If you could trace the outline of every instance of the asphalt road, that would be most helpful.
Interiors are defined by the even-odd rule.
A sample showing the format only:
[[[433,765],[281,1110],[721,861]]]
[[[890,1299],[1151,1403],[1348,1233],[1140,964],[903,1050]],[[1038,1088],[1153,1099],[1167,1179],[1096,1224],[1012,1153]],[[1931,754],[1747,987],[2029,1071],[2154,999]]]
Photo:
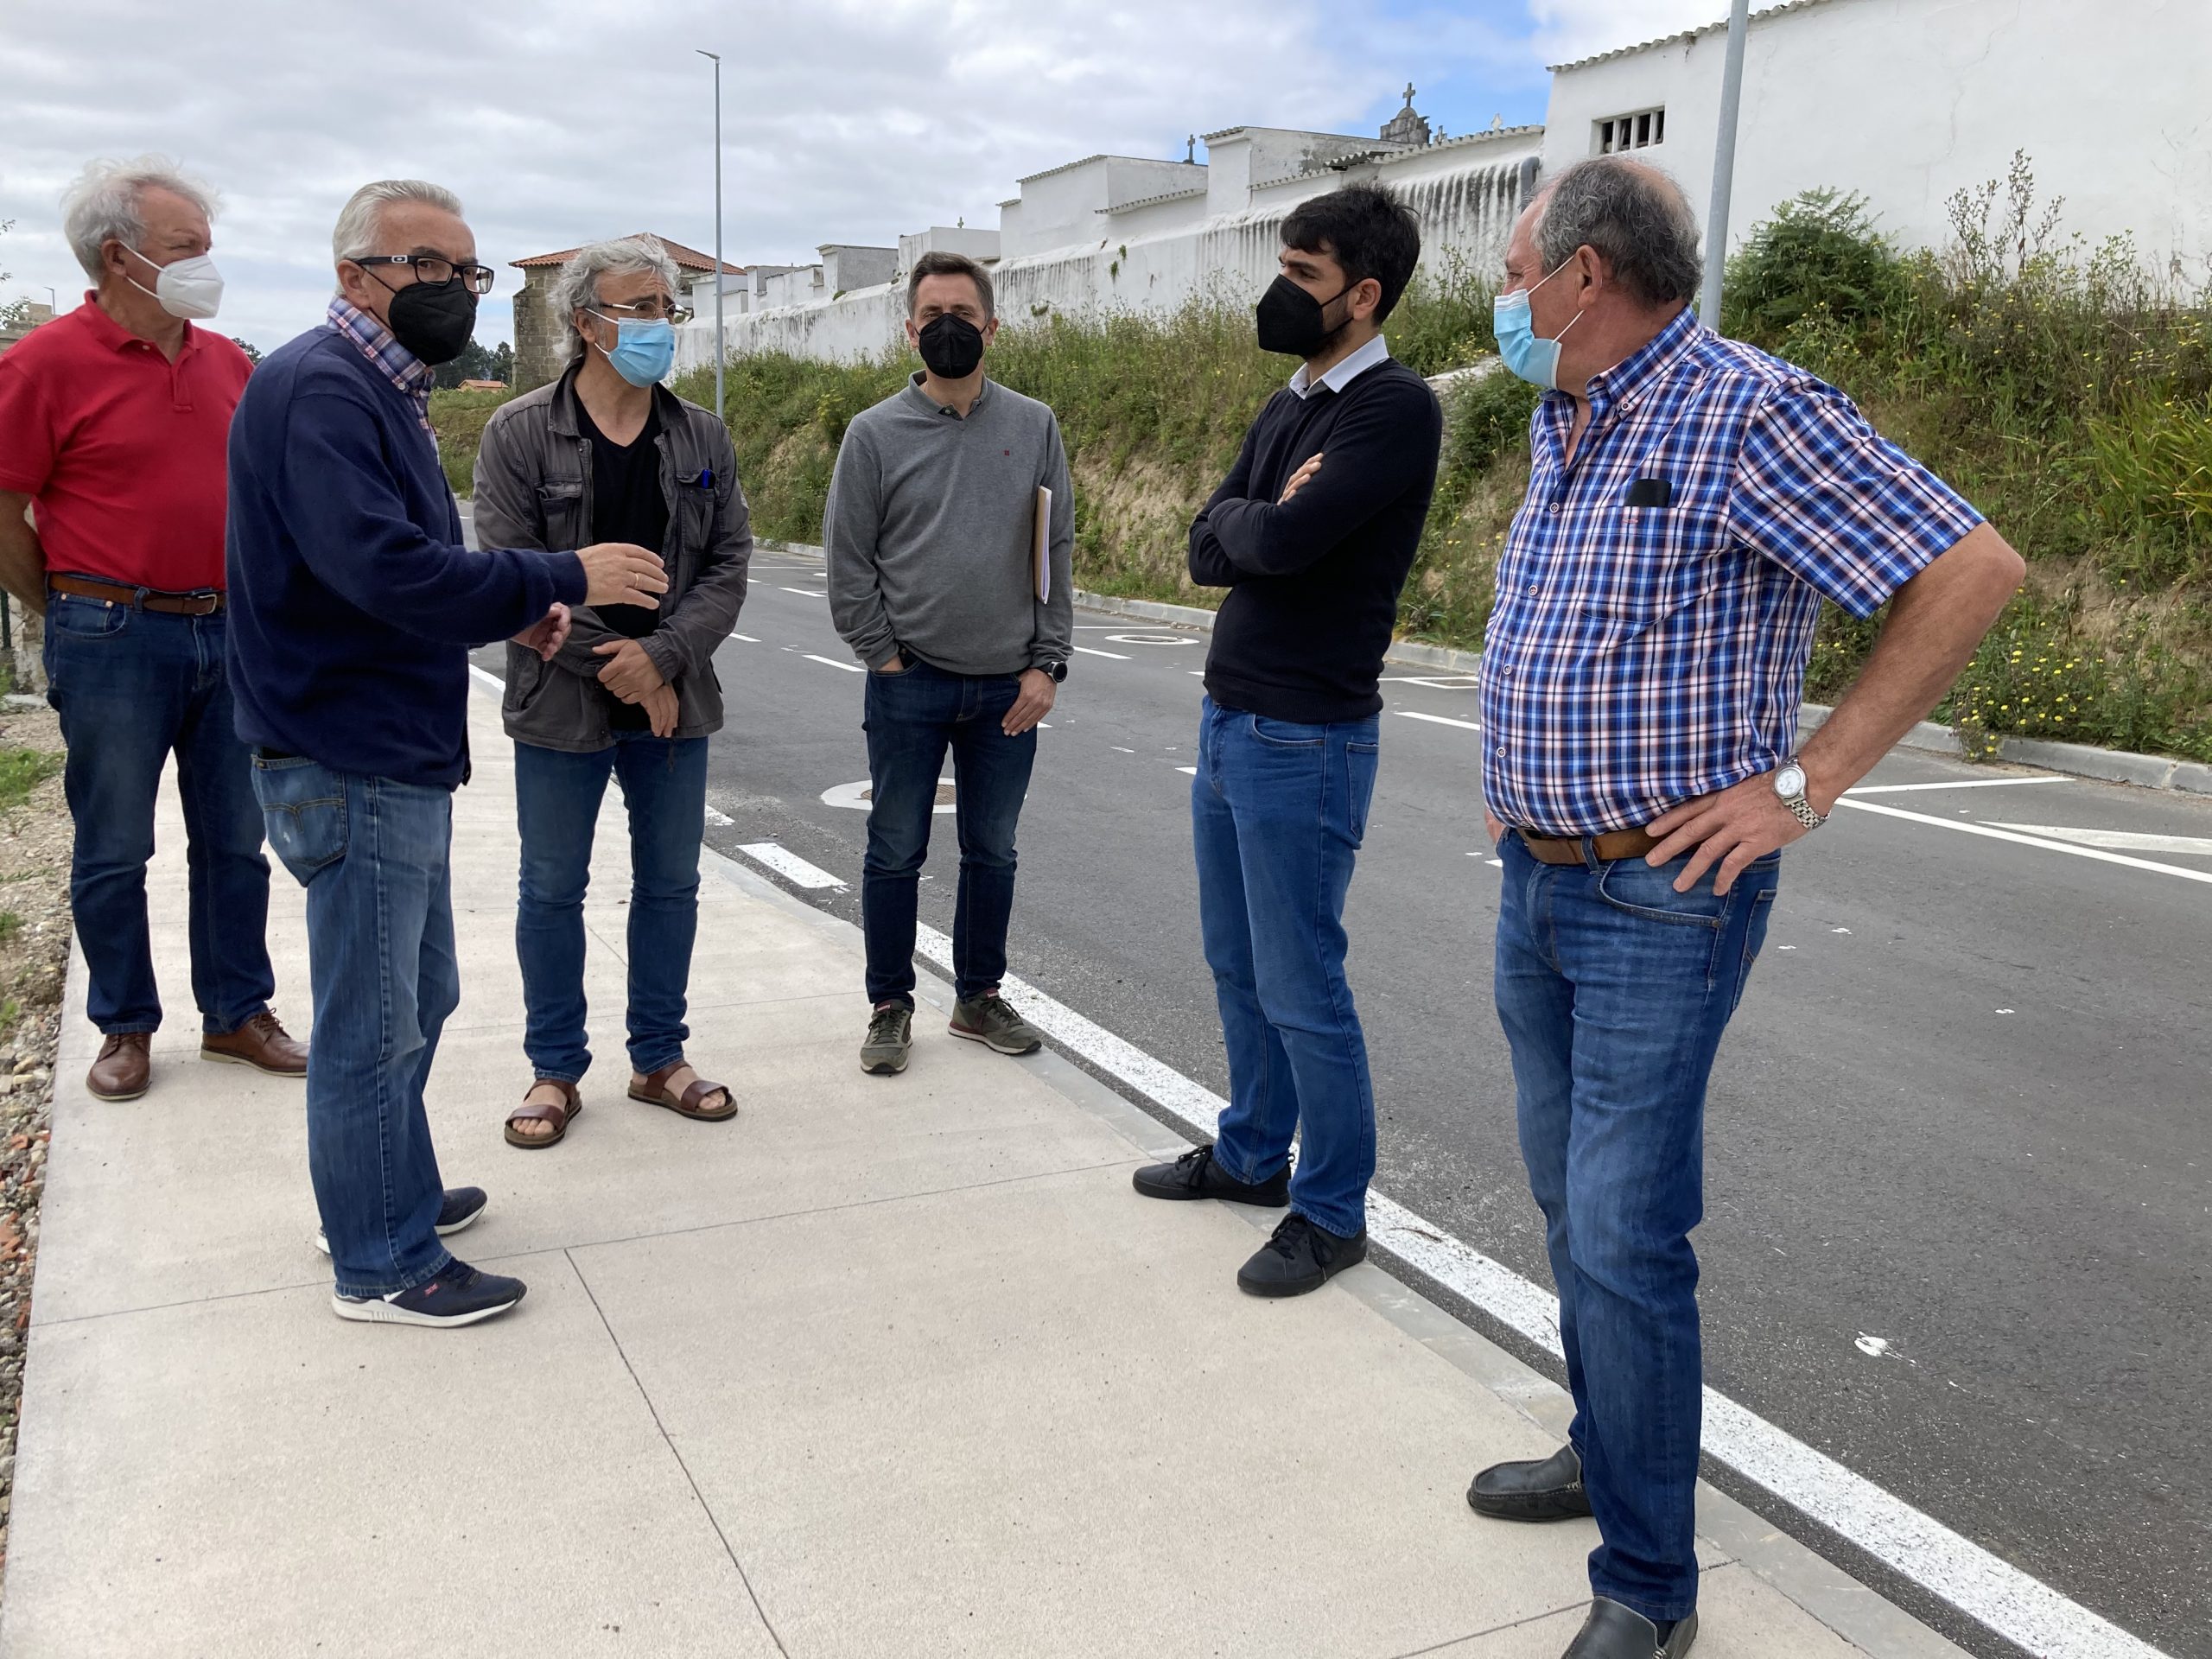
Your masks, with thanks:
[[[2212,875],[2212,801],[2065,780],[1959,787],[2030,774],[1898,753],[1879,766],[1862,799],[1923,818],[1846,810],[1789,855],[1767,946],[1717,1065],[1709,1103],[1707,1220],[1698,1233],[1709,1382],[1807,1442],[2175,1656],[2212,1659],[2212,1028],[2204,1014],[2212,884],[1951,829],[1993,823],[2180,840],[2125,855]],[[1382,1189],[1538,1283],[1550,1282],[1514,1138],[1509,1062],[1491,1005],[1490,963],[1498,875],[1483,840],[1471,681],[1393,667],[1376,800],[1348,910],[1353,981],[1376,1068]],[[1079,613],[1080,655],[1044,734],[1022,829],[1011,966],[1022,977],[1206,1086],[1225,1092],[1225,1065],[1198,929],[1187,814],[1205,637]],[[866,779],[859,676],[830,624],[817,562],[764,552],[736,636],[716,658],[731,714],[709,764],[715,848],[773,842],[852,886],[804,896],[856,921],[865,810],[823,799]],[[1979,1650],[2003,1649],[1768,1501],[1766,1511]],[[957,862],[950,818],[942,817],[923,889],[922,919],[949,931]],[[854,986],[855,1044],[867,1011]]]

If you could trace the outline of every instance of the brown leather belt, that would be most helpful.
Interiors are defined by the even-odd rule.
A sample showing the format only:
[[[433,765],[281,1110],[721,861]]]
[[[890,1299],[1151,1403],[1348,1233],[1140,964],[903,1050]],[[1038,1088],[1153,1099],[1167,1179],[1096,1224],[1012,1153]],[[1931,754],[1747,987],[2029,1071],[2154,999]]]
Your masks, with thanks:
[[[1580,865],[1586,862],[1586,847],[1600,862],[1644,857],[1659,843],[1645,830],[1639,828],[1605,833],[1593,837],[1548,837],[1524,829],[1516,830],[1530,855],[1541,862],[1554,866]]]
[[[75,597],[93,599],[165,614],[205,616],[221,613],[226,608],[225,594],[210,592],[186,594],[174,594],[93,579],[67,575],[50,575],[48,583],[50,591]]]

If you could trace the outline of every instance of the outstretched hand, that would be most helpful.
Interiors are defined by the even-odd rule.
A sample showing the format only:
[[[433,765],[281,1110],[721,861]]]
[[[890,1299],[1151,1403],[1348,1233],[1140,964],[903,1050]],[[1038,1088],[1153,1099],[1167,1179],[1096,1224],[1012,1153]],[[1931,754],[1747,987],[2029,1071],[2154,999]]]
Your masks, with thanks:
[[[555,602],[542,620],[512,638],[514,643],[536,652],[543,661],[550,661],[566,642],[571,628],[571,611],[566,604]]]

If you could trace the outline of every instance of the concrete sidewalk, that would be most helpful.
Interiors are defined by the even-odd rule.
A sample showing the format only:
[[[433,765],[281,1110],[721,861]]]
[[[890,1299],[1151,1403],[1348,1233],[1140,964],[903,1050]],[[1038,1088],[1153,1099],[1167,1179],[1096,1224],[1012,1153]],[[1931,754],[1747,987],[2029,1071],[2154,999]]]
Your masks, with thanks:
[[[166,792],[153,921],[171,1010],[144,1101],[104,1105],[82,1092],[93,1033],[73,1018],[60,1058],[0,1639],[10,1659],[120,1655],[909,1656],[1216,1655],[1555,1659],[1580,1624],[1589,1524],[1523,1529],[1475,1518],[1462,1495],[1478,1466],[1551,1449],[1566,1418],[1560,1391],[1369,1265],[1288,1304],[1242,1297],[1232,1275],[1273,1215],[1139,1200],[1128,1173],[1181,1141],[1060,1058],[1011,1061],[950,1039],[926,1006],[905,1077],[864,1077],[854,1058],[863,1016],[858,935],[710,855],[693,982],[693,1060],[738,1092],[736,1121],[702,1126],[624,1099],[620,1033],[626,883],[620,806],[611,791],[589,913],[596,1067],[568,1142],[543,1154],[508,1149],[499,1123],[522,1091],[512,763],[489,697],[476,697],[476,780],[458,797],[454,867],[464,996],[439,1055],[430,1102],[447,1181],[488,1187],[493,1207],[460,1252],[531,1284],[515,1314],[460,1333],[356,1325],[334,1317],[306,1173],[301,1086],[199,1061],[187,986],[181,831]],[[1704,1493],[1706,1659],[1931,1656],[1958,1651],[1727,1501]],[[300,890],[278,870],[270,925],[282,1012],[300,1029],[308,1006]]]

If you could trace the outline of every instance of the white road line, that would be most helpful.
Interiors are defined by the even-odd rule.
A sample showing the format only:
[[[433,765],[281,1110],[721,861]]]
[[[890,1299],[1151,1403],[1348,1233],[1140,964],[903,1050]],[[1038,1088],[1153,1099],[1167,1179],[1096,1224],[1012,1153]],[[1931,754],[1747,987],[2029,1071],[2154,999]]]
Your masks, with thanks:
[[[2212,855],[2212,837],[2194,836],[1989,821],[1993,826],[2088,847],[2114,850],[2201,855]]]
[[[470,674],[475,680],[503,696],[505,689],[504,680],[472,663],[470,666]]]
[[[2191,881],[2212,884],[2212,871],[2194,870],[2093,848],[2069,844],[1980,824],[1958,822],[1844,797],[1837,802],[1838,805],[1955,831],[2174,876]]]
[[[710,804],[704,807],[704,817],[708,824],[717,827],[730,827],[735,820]]]
[[[1935,782],[1859,786],[1844,792],[1849,797],[1892,793],[2077,782],[2082,779],[2059,775],[2047,775],[1972,779],[1959,779]]]
[[[787,587],[781,587],[780,590],[803,596],[818,599],[826,599],[826,593]]]
[[[729,638],[748,643],[761,643],[758,639],[738,632],[734,632]]]
[[[2166,1659],[2152,1647],[1708,1387],[1704,1391],[1704,1450],[1908,1578],[2040,1659]],[[1560,1353],[1556,1297],[1379,1192],[1370,1190],[1368,1226],[1404,1259],[1556,1356]],[[1007,976],[1003,987],[1033,1025],[1172,1113],[1198,1139],[1212,1140],[1224,1099],[1015,976]],[[918,929],[918,954],[949,972],[951,967],[950,939],[925,925]]]
[[[806,659],[836,668],[858,673],[865,671],[859,664],[832,659],[812,653],[800,653]]]
[[[1478,722],[1406,709],[1395,709],[1391,712],[1402,716],[1434,723],[1444,724],[1473,731],[1483,729]]]
[[[1175,769],[1180,773],[1195,777],[1198,773],[1198,768],[1194,766],[1179,766]]]
[[[793,855],[773,842],[743,845],[738,849],[760,864],[803,887],[811,889],[844,889],[846,883]]]
[[[1118,653],[1074,645],[1071,648],[1077,652],[1106,658],[1116,660],[1130,660],[1125,653]]]

